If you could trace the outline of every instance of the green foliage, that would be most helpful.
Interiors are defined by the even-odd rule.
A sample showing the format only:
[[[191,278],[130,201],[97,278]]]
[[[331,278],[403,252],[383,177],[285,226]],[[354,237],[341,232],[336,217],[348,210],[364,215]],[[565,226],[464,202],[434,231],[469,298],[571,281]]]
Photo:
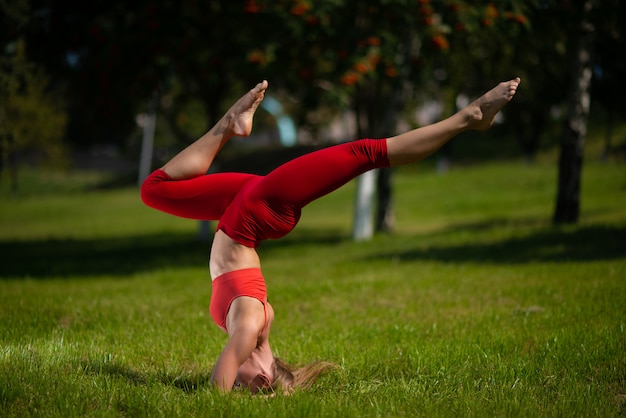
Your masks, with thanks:
[[[161,109],[180,141],[187,141],[183,127],[176,124],[188,100],[204,103],[208,126],[221,115],[220,106],[237,93],[263,78],[271,79],[276,92],[281,90],[302,103],[299,122],[308,122],[301,112],[332,105],[345,107],[354,97],[354,88],[373,84],[371,98],[383,104],[398,86],[431,84],[433,68],[444,68],[452,75],[445,55],[461,56],[466,80],[476,60],[484,60],[498,45],[486,42],[498,35],[504,43],[527,25],[523,3],[515,1],[496,5],[464,1],[425,1],[404,0],[365,2],[328,0],[313,2],[306,0],[249,0],[242,2],[223,1],[201,2],[191,1],[154,3],[149,1],[122,2],[116,1],[87,3],[74,1],[51,5],[35,1],[32,9],[38,12],[29,23],[29,43],[36,45],[38,62],[44,63],[58,82],[63,81],[71,98],[70,111],[73,118],[80,111],[81,117],[72,121],[74,140],[82,142],[124,142],[133,128],[134,114],[143,112],[149,99],[157,91],[168,98]],[[459,80],[457,86],[469,86]]]
[[[553,160],[533,165],[514,163],[455,168],[440,176],[427,163],[400,169],[395,177],[397,193],[397,232],[357,244],[349,239],[354,183],[306,207],[300,224],[286,239],[264,243],[260,249],[271,299],[277,312],[272,342],[276,354],[294,363],[318,359],[335,361],[341,368],[324,376],[311,391],[271,398],[236,394],[224,397],[209,385],[211,368],[226,339],[207,315],[211,289],[206,262],[208,248],[194,239],[196,223],[175,218],[142,206],[136,189],[101,192],[46,193],[20,198],[0,207],[0,406],[3,416],[155,415],[160,416],[487,416],[622,416],[625,410],[626,345],[623,302],[626,262],[623,247],[626,231],[623,165],[589,163],[584,173],[583,208],[580,226],[550,227],[555,170]]]
[[[66,162],[63,141],[67,117],[60,100],[48,91],[48,79],[42,70],[27,59],[26,46],[23,39],[18,39],[11,45],[12,52],[0,57],[0,95],[4,98],[0,102],[0,154],[2,161],[0,168],[9,168],[14,189],[17,189],[17,167],[21,155],[34,155],[43,158],[54,165],[61,166]]]
[[[577,18],[577,2],[526,0],[483,2],[460,0],[386,0],[370,1],[306,0],[184,1],[174,2],[68,1],[58,4],[32,0],[32,13],[26,13],[28,1],[2,2],[8,16],[19,16],[34,60],[46,69],[56,87],[62,87],[70,99],[71,139],[74,143],[115,142],[125,146],[135,127],[134,116],[145,111],[147,103],[157,90],[162,98],[160,110],[176,139],[184,144],[195,138],[196,124],[208,128],[237,94],[265,77],[272,82],[272,93],[280,96],[300,125],[319,126],[339,108],[363,102],[375,128],[381,126],[390,103],[419,93],[418,101],[433,95],[444,100],[447,109],[454,107],[452,96],[462,92],[472,97],[497,81],[519,74],[524,78],[525,93],[518,96],[520,119],[515,126],[527,154],[535,153],[553,107],[562,105],[566,92],[567,52]],[[597,60],[603,70],[602,88],[595,91],[608,108],[617,109],[612,88],[619,84],[613,81],[621,68],[617,57],[624,39],[620,24],[624,19],[623,1],[608,0],[594,14],[597,31]],[[201,104],[203,117],[189,127],[188,103]],[[311,109],[319,111],[309,118]]]

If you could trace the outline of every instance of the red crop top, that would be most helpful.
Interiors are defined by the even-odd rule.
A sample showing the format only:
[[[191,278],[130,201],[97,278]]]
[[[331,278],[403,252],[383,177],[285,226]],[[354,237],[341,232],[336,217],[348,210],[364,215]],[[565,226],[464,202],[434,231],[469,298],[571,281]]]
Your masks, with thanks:
[[[259,268],[250,268],[233,271],[223,274],[215,278],[212,283],[212,291],[210,307],[210,313],[215,323],[224,330],[227,331],[226,324],[226,318],[232,302],[238,297],[245,296],[256,298],[264,305],[265,319],[265,324],[263,331],[267,325],[267,293],[265,281]]]

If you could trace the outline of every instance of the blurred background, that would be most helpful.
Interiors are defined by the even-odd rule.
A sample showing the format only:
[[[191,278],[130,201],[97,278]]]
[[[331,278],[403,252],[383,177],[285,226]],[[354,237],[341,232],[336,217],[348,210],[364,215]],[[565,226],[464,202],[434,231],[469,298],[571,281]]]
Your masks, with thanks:
[[[580,183],[587,131],[592,129],[603,137],[601,148],[588,158],[623,162],[626,155],[624,59],[626,3],[618,0],[517,0],[500,1],[442,0],[176,0],[152,1],[0,0],[0,179],[7,194],[19,194],[21,169],[46,166],[69,171],[94,170],[112,173],[112,184],[137,185],[151,171],[210,128],[234,100],[262,79],[270,80],[269,94],[255,120],[254,138],[235,141],[218,159],[215,169],[264,172],[283,160],[313,148],[360,137],[384,137],[443,118],[500,81],[520,75],[523,86],[489,135],[508,139],[497,142],[452,142],[435,157],[437,170],[446,170],[455,160],[522,159],[532,163],[542,151],[553,148],[559,175],[553,222],[572,223],[578,219]],[[377,178],[378,206],[376,230],[391,229],[391,172],[380,172]]]

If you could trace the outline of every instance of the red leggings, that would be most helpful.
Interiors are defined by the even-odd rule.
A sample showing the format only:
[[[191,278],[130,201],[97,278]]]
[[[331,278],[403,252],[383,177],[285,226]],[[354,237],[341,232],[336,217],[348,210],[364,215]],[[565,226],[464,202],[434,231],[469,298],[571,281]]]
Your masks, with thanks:
[[[141,189],[141,197],[146,205],[177,216],[201,220],[220,220],[217,228],[239,243],[252,247],[258,246],[261,240],[280,238],[292,230],[298,222],[302,208],[310,202],[335,190],[357,176],[371,169],[389,166],[385,140],[363,139],[333,146],[301,156],[278,167],[265,176],[239,173],[222,173],[203,175],[191,179],[174,180],[161,170],[156,170],[144,182]]]

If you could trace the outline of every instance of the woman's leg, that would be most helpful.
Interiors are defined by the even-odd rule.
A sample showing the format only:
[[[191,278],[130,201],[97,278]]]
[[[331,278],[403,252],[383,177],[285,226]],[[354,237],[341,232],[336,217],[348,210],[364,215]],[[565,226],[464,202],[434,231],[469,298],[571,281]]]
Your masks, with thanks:
[[[263,99],[268,85],[266,80],[257,85],[235,103],[213,128],[170,160],[162,168],[173,180],[188,179],[206,174],[216,155],[226,142],[233,136],[248,136],[251,132],[254,113]]]
[[[440,122],[404,133],[387,139],[387,147],[390,165],[394,166],[416,162],[431,154],[457,135],[466,130],[486,130],[491,126],[497,113],[513,98],[520,82],[519,77],[506,82],[502,82],[466,107],[454,115]]]
[[[224,173],[205,175],[219,150],[233,136],[248,136],[251,132],[254,113],[262,100],[268,85],[264,80],[238,100],[212,129],[174,157],[160,169],[152,173],[144,182],[141,189],[141,197],[146,205],[176,216],[202,220],[215,220],[220,218],[227,207],[243,185],[256,176],[238,173]]]
[[[291,205],[301,208],[312,201],[336,189],[355,177],[370,169],[405,164],[421,160],[439,148],[459,133],[469,129],[484,130],[491,126],[497,112],[512,99],[521,80],[517,78],[507,82],[503,82],[454,115],[440,122],[383,140],[360,140],[330,147],[304,155],[282,165],[271,172],[259,183],[254,192],[258,198]]]
[[[251,179],[257,176],[251,174],[237,173],[218,173],[206,175],[202,175],[188,179],[174,180],[163,170],[156,170],[143,183],[141,189],[141,198],[146,205],[153,208],[175,216],[199,220],[219,220],[225,211],[241,188]]]
[[[377,168],[389,167],[385,140],[379,139],[363,139],[324,148],[301,156],[285,163],[273,170],[262,179],[251,192],[251,198],[266,201],[270,207],[273,203],[285,204],[293,207],[300,208],[317,199],[335,190],[364,172]]]

